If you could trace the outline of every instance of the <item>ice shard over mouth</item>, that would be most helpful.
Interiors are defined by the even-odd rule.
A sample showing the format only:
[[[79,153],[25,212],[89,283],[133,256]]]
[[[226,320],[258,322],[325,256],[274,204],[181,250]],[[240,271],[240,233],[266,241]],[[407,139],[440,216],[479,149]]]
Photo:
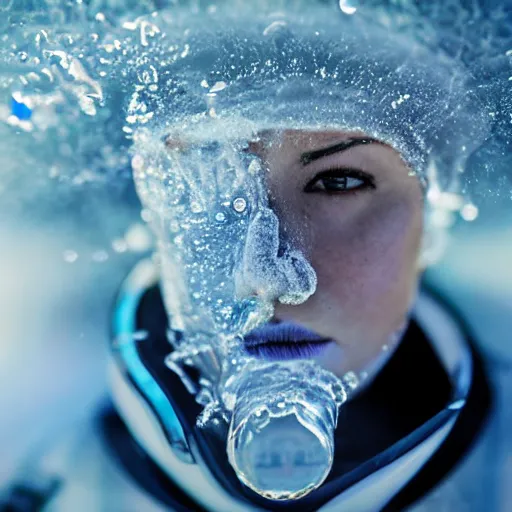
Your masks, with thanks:
[[[300,325],[292,322],[278,321],[272,321],[256,329],[247,334],[244,338],[244,349],[251,355],[268,360],[278,360],[305,359],[314,357],[320,355],[333,340],[319,335]]]

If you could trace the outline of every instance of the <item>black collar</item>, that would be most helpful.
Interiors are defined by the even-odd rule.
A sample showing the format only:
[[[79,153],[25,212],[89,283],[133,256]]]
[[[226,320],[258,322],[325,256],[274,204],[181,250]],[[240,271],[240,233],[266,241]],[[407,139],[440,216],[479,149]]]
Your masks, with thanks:
[[[147,290],[141,299],[137,313],[137,329],[149,331],[149,338],[136,346],[140,359],[174,404],[182,424],[193,431],[202,456],[218,481],[231,493],[235,493],[262,508],[272,510],[291,509],[295,511],[315,509],[389,461],[397,450],[420,429],[432,428],[431,424],[450,400],[451,388],[449,377],[425,335],[416,322],[412,321],[400,345],[386,365],[370,385],[341,408],[336,437],[335,463],[328,479],[319,489],[302,499],[291,503],[269,502],[242,486],[228,463],[224,445],[195,429],[195,419],[200,410],[190,395],[182,390],[181,381],[164,366],[163,362],[170,349],[166,338],[167,318],[159,290],[156,286]],[[385,510],[401,510],[427,492],[452,468],[470,446],[484,422],[490,403],[489,389],[479,356],[472,350],[474,373],[468,400],[449,436],[440,448],[409,484],[399,492],[387,506]],[[165,474],[140,448],[112,408],[108,407],[100,416],[100,422],[105,441],[114,455],[144,490],[174,510],[202,510],[181,489],[177,488]]]

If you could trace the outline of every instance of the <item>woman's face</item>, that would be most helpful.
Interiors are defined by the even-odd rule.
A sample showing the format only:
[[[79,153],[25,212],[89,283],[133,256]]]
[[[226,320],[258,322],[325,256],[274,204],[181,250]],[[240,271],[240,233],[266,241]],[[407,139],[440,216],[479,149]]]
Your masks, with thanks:
[[[417,287],[419,247],[422,236],[423,198],[418,178],[409,175],[409,169],[396,151],[389,146],[357,132],[288,130],[267,133],[250,148],[264,159],[271,205],[278,214],[284,235],[290,237],[302,248],[316,272],[318,280],[316,292],[301,305],[276,304],[275,320],[296,323],[331,341],[315,358],[324,366],[340,375],[348,371],[367,372],[393,350],[393,334],[403,327]]]

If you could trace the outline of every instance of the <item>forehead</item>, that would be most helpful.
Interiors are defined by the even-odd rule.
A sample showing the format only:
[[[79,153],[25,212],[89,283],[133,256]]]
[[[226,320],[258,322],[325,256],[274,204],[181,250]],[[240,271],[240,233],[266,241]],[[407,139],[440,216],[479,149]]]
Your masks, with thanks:
[[[285,129],[281,130],[267,130],[259,133],[257,139],[250,144],[250,148],[252,152],[267,156],[274,155],[277,153],[305,153],[320,149],[329,147],[353,139],[371,138],[368,134],[360,130],[324,129],[307,130],[303,129]],[[390,148],[386,143],[381,144]]]
[[[327,129],[325,130],[308,130],[288,129],[283,131],[275,136],[280,143],[293,146],[299,146],[303,149],[313,149],[319,145],[328,145],[332,143],[340,142],[346,140],[356,137],[363,137],[367,135],[364,132],[355,130],[350,131],[346,130]]]

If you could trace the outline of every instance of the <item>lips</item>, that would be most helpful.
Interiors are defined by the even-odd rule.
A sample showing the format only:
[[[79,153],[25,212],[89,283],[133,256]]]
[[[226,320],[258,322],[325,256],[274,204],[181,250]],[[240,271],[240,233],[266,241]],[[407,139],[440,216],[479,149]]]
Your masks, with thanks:
[[[332,340],[321,336],[296,323],[281,321],[273,321],[252,331],[245,336],[244,341],[244,345],[247,352],[251,355],[268,360],[279,360],[302,359],[312,358],[321,354]]]

